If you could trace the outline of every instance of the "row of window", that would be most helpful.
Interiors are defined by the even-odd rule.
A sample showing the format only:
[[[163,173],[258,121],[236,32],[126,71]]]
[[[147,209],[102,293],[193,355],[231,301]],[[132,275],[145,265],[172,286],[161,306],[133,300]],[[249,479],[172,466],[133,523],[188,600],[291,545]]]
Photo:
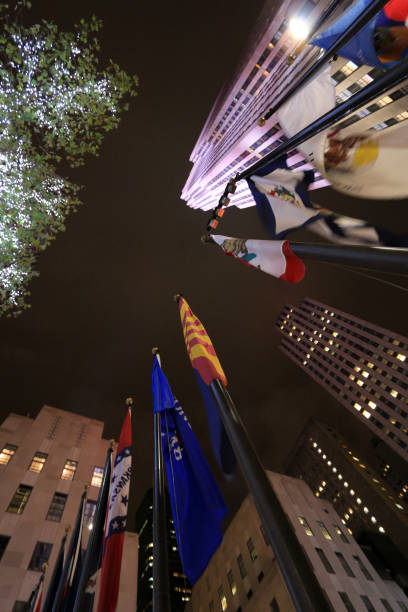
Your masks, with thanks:
[[[33,457],[28,467],[28,470],[36,473],[40,473],[44,467],[49,454],[37,451]],[[78,466],[78,461],[67,459],[61,474],[60,478],[66,480],[73,480]],[[18,448],[18,446],[11,444],[6,444],[2,449],[0,453],[0,465],[8,465]],[[102,482],[103,472],[103,468],[95,466],[93,472],[91,482],[91,486],[100,487]]]

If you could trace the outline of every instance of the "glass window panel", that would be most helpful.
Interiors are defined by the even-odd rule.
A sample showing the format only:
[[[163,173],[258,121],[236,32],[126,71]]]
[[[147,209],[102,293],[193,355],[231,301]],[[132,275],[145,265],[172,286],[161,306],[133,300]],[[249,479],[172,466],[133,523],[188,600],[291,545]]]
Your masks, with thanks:
[[[343,602],[347,611],[350,612],[356,612],[354,607],[347,594],[348,593],[343,592],[339,592],[339,595]]]
[[[84,517],[83,522],[84,526],[88,527],[88,529],[92,529],[93,525],[93,518],[95,513],[96,505],[96,501],[88,500],[85,507],[84,513]]]
[[[241,577],[242,578],[243,578],[247,575],[247,571],[244,563],[243,558],[241,554],[239,554],[239,556],[237,558],[237,562],[239,569]]]
[[[61,521],[67,499],[67,495],[61,493],[55,492],[49,508],[47,513],[46,520],[57,522]]]
[[[232,570],[230,570],[227,575],[228,579],[228,581],[232,595],[235,595],[237,591],[237,588],[235,583],[233,574]]]
[[[308,536],[313,536],[313,533],[305,517],[301,516],[298,516],[298,519],[300,523],[304,528],[305,531]]]
[[[100,487],[102,483],[103,476],[103,472],[104,472],[103,468],[95,466],[93,472],[91,483],[91,486]]]
[[[272,612],[280,612],[280,608],[276,599],[277,598],[273,598],[273,599],[270,603],[270,608]]]
[[[7,513],[8,512],[19,514],[22,514],[32,491],[32,487],[30,486],[20,484],[15,493],[7,509]]]
[[[353,557],[356,561],[359,566],[360,569],[363,574],[367,579],[372,581],[373,579],[371,575],[359,557],[355,555],[353,555]]]
[[[47,562],[50,556],[52,548],[52,543],[41,542],[39,540],[36,544],[28,569],[32,571],[43,571],[43,564]]]
[[[6,444],[3,448],[0,453],[0,465],[7,465],[15,453],[18,447],[14,445],[10,444]]]
[[[249,538],[247,542],[247,546],[250,554],[251,560],[254,561],[257,557],[257,556],[254,545],[252,539],[253,538]]]
[[[331,565],[323,550],[319,548],[315,549],[327,572],[331,573],[335,573],[332,566]]]
[[[332,538],[329,533],[326,527],[322,521],[317,521],[317,523],[320,528],[323,535],[325,539],[332,540]]]
[[[29,470],[34,472],[39,473],[41,472],[48,457],[48,454],[46,453],[39,452],[37,451],[34,456],[30,464],[29,469]]]
[[[375,608],[368,597],[365,595],[360,595],[360,597],[368,611],[371,612],[376,612]]]
[[[336,557],[338,558],[344,569],[346,573],[349,577],[355,577],[355,576],[352,570],[342,553],[338,552],[335,552]]]
[[[0,535],[0,561],[6,549],[10,539],[10,536],[4,535]]]
[[[341,529],[338,525],[333,525],[335,529],[337,534],[339,535],[341,540],[346,543],[350,543],[349,542],[347,538]]]
[[[67,459],[65,463],[64,468],[61,475],[61,479],[72,480],[73,480],[77,468],[78,462],[76,461]]]

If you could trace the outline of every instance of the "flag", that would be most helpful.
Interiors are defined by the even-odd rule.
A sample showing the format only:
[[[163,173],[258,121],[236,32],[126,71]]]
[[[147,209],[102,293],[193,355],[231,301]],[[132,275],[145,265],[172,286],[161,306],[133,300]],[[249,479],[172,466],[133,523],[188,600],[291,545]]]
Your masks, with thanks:
[[[340,131],[327,128],[298,147],[308,161],[313,164],[334,189],[356,197],[375,199],[395,199],[408,197],[408,183],[405,176],[405,170],[408,165],[408,122],[404,122],[381,131],[369,130],[359,133],[350,133],[350,127]],[[335,106],[335,90],[328,71],[324,69],[278,110],[279,122],[285,133],[289,138],[300,131]]]
[[[183,333],[188,354],[199,384],[207,411],[212,447],[218,463],[225,475],[229,476],[234,473],[236,465],[236,459],[230,442],[226,433],[218,410],[208,387],[214,379],[219,379],[227,386],[227,380],[210,339],[199,319],[194,315],[185,299],[181,297],[179,301],[179,308]]]
[[[220,246],[226,254],[234,257],[248,266],[257,268],[271,275],[293,283],[301,281],[304,277],[305,273],[305,266],[301,259],[291,251],[289,242],[276,240],[272,241],[264,240],[242,239],[229,237],[218,235],[212,235],[213,240]]]
[[[85,506],[86,490],[82,494],[74,529],[71,538],[60,579],[57,591],[52,608],[52,612],[69,612],[67,595],[71,593],[76,569],[81,549],[82,531],[83,519]]]
[[[109,447],[107,454],[102,482],[99,492],[93,522],[93,526],[89,538],[81,576],[79,584],[74,607],[72,612],[92,612],[94,601],[96,588],[97,574],[101,566],[104,537],[104,530],[109,493],[109,487],[111,480],[112,458],[112,447]]]
[[[43,591],[45,572],[45,568],[44,568],[41,575],[40,579],[35,589],[32,593],[30,597],[29,603],[30,607],[30,612],[40,612],[41,608]]]
[[[390,68],[396,64],[398,60],[408,55],[408,32],[405,27],[405,23],[408,13],[408,5],[406,0],[392,0],[367,23],[339,50],[338,54],[352,61],[360,66],[365,65],[386,69]],[[326,49],[349,27],[364,10],[370,6],[372,0],[358,0],[343,14],[322,33],[313,38],[310,44]]]
[[[121,431],[113,469],[109,497],[109,504],[107,515],[103,552],[97,612],[115,612],[118,598],[121,566],[129,496],[131,469],[132,445],[131,418],[131,412],[129,407]]]
[[[58,587],[61,577],[64,564],[64,555],[65,545],[67,537],[67,533],[65,533],[62,539],[59,551],[49,583],[43,607],[41,612],[51,612],[56,595]]]
[[[167,380],[161,369],[156,356],[153,363],[152,382],[154,405],[154,413],[160,413],[163,458],[165,464],[172,511],[179,551],[184,571],[189,581],[194,584],[203,572],[222,539],[221,522],[227,511],[224,501],[206,460],[184,413],[178,402],[174,397]]]

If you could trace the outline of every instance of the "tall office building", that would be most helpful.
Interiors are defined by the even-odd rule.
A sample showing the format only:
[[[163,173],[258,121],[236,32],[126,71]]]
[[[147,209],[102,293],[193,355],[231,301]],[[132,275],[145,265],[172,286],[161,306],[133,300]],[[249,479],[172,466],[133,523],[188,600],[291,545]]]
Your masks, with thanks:
[[[276,324],[283,337],[280,346],[281,350],[365,424],[378,438],[386,443],[406,461],[408,456],[408,339],[402,336],[334,308],[305,297],[299,307],[285,306]]]
[[[81,497],[86,483],[90,484],[85,510],[82,548],[86,547],[101,482],[109,441],[102,438],[103,422],[44,405],[35,419],[11,413],[0,426],[0,611],[5,612],[19,612],[26,609],[26,603],[38,582],[43,563],[48,563],[45,581],[46,590],[58,553],[59,547],[67,525],[74,525]],[[126,569],[123,573],[118,611],[123,612],[136,603],[136,582],[127,580]],[[126,534],[125,545],[124,567],[137,564],[137,534]]]
[[[153,489],[148,489],[136,513],[136,528],[139,538],[139,558],[137,612],[146,612],[152,609],[153,581]],[[173,520],[168,514],[167,526],[169,573],[170,605],[172,612],[183,612],[191,596],[191,587],[184,573],[178,551],[177,543]],[[167,507],[170,513],[170,500],[167,494]]]
[[[316,498],[304,481],[279,474],[267,472],[274,490],[293,527],[319,582],[334,610],[363,611],[372,610],[408,610],[408,600],[395,581],[382,579],[353,538],[347,531],[330,502]],[[193,587],[190,609],[194,612],[225,610],[256,612],[270,610],[274,612],[290,612],[295,609],[282,577],[273,553],[265,538],[261,523],[251,498],[248,496],[226,530],[223,540],[203,574]]]
[[[226,77],[225,84],[218,96],[190,156],[193,166],[181,196],[191,208],[206,210],[214,208],[228,180],[264,157],[286,139],[274,114],[262,128],[256,122],[280,97],[295,82],[300,82],[303,74],[316,60],[320,52],[319,48],[307,46],[302,50],[290,30],[289,21],[292,16],[297,16],[313,25],[329,4],[331,0],[286,0],[282,2],[267,0],[261,13],[251,32],[247,46],[234,72]],[[352,131],[383,130],[408,118],[407,88],[398,86],[393,88],[366,107],[350,114],[335,127],[348,130],[349,125]],[[332,76],[338,102],[344,101],[382,74],[381,70],[367,66],[359,66],[339,56],[331,65]],[[255,205],[244,180],[237,184],[237,192],[231,198],[231,204],[241,208]],[[303,169],[310,168],[299,153],[293,152],[288,161],[290,167]],[[325,186],[327,182],[316,172],[314,188]],[[341,2],[332,17],[339,15],[350,2]]]
[[[408,552],[408,507],[385,479],[368,463],[359,456],[359,452],[340,436],[332,427],[316,421],[309,421],[285,463],[286,472],[295,477],[303,479],[311,488],[315,496],[328,500],[332,503],[342,522],[357,540],[372,541],[375,548],[379,549],[381,556],[387,555],[385,551],[389,549],[394,551],[389,563],[391,572],[403,587],[408,587],[408,559],[402,558]],[[388,454],[389,466],[393,464],[394,457]],[[371,532],[377,532],[379,537],[371,538]]]

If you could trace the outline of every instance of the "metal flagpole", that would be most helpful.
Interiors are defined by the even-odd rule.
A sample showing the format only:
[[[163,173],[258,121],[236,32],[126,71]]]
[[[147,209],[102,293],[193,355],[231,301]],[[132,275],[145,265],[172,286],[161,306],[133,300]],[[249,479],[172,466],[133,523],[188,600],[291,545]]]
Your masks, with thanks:
[[[218,407],[222,420],[243,474],[275,556],[296,610],[300,612],[327,612],[332,609],[327,600],[306,557],[303,549],[296,536],[293,528],[287,516],[284,512],[253,446],[232,400],[222,381],[217,379],[210,384],[210,388]]]
[[[158,411],[154,416],[154,481],[153,504],[153,612],[170,612],[169,583],[168,554],[166,505],[164,468],[162,451],[160,414]],[[161,362],[158,348],[153,348],[152,352],[157,358],[161,368]]]

